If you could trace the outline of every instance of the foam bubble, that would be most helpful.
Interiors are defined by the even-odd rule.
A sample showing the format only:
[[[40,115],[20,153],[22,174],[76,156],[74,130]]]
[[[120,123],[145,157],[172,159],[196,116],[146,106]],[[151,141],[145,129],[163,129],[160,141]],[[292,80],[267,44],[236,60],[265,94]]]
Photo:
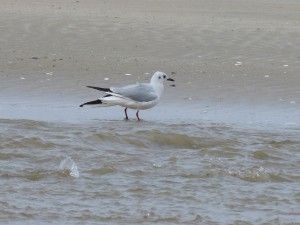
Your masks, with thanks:
[[[233,65],[237,66],[241,66],[242,64],[242,62],[238,61]]]

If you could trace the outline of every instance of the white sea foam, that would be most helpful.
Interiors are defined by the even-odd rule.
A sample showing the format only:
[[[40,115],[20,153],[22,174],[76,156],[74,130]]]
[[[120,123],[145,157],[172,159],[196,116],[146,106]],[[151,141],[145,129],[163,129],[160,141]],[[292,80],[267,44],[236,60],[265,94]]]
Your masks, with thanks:
[[[79,177],[79,173],[76,163],[70,158],[72,157],[69,157],[65,158],[65,159],[61,161],[59,166],[60,170],[65,170],[69,171],[70,176],[75,177]]]

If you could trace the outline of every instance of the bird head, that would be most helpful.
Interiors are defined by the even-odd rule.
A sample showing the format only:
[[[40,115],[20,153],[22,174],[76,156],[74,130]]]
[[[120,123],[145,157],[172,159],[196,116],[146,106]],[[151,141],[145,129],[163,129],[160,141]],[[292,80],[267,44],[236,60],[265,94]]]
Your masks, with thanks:
[[[166,80],[171,81],[175,81],[175,80],[171,78],[168,78],[167,74],[166,76],[166,73],[159,71],[158,71],[154,73],[151,79],[151,83],[156,82],[163,83],[165,79]]]

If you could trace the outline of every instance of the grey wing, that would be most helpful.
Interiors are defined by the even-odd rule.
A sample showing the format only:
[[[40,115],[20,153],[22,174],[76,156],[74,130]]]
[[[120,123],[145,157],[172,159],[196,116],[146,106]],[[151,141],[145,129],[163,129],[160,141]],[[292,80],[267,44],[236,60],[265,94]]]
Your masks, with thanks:
[[[148,84],[136,84],[134,85],[130,85],[123,87],[112,87],[111,90],[115,93],[122,95],[135,101],[142,102],[146,102],[154,100],[159,97],[153,88],[153,87]]]

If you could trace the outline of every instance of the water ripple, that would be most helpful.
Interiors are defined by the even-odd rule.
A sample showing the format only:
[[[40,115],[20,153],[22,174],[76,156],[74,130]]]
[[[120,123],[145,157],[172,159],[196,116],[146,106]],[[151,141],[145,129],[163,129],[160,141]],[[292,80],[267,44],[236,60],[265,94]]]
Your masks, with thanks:
[[[299,202],[299,152],[300,142],[296,133],[285,130],[278,131],[249,129],[219,124],[149,123],[110,121],[96,123],[70,124],[17,120],[0,120],[1,127],[0,162],[1,191],[6,194],[0,202],[3,207],[0,219],[9,220],[13,218],[28,220],[35,220],[49,218],[65,221],[66,219],[74,224],[88,221],[92,224],[103,223],[119,224],[150,223],[182,224],[191,223],[218,224],[221,220],[216,215],[226,214],[228,223],[239,223],[236,218],[243,218],[243,222],[250,221],[257,223],[252,218],[264,217],[263,212],[268,212],[268,218],[275,219],[279,213],[288,219],[286,212],[292,212]],[[242,212],[249,212],[249,216]]]

